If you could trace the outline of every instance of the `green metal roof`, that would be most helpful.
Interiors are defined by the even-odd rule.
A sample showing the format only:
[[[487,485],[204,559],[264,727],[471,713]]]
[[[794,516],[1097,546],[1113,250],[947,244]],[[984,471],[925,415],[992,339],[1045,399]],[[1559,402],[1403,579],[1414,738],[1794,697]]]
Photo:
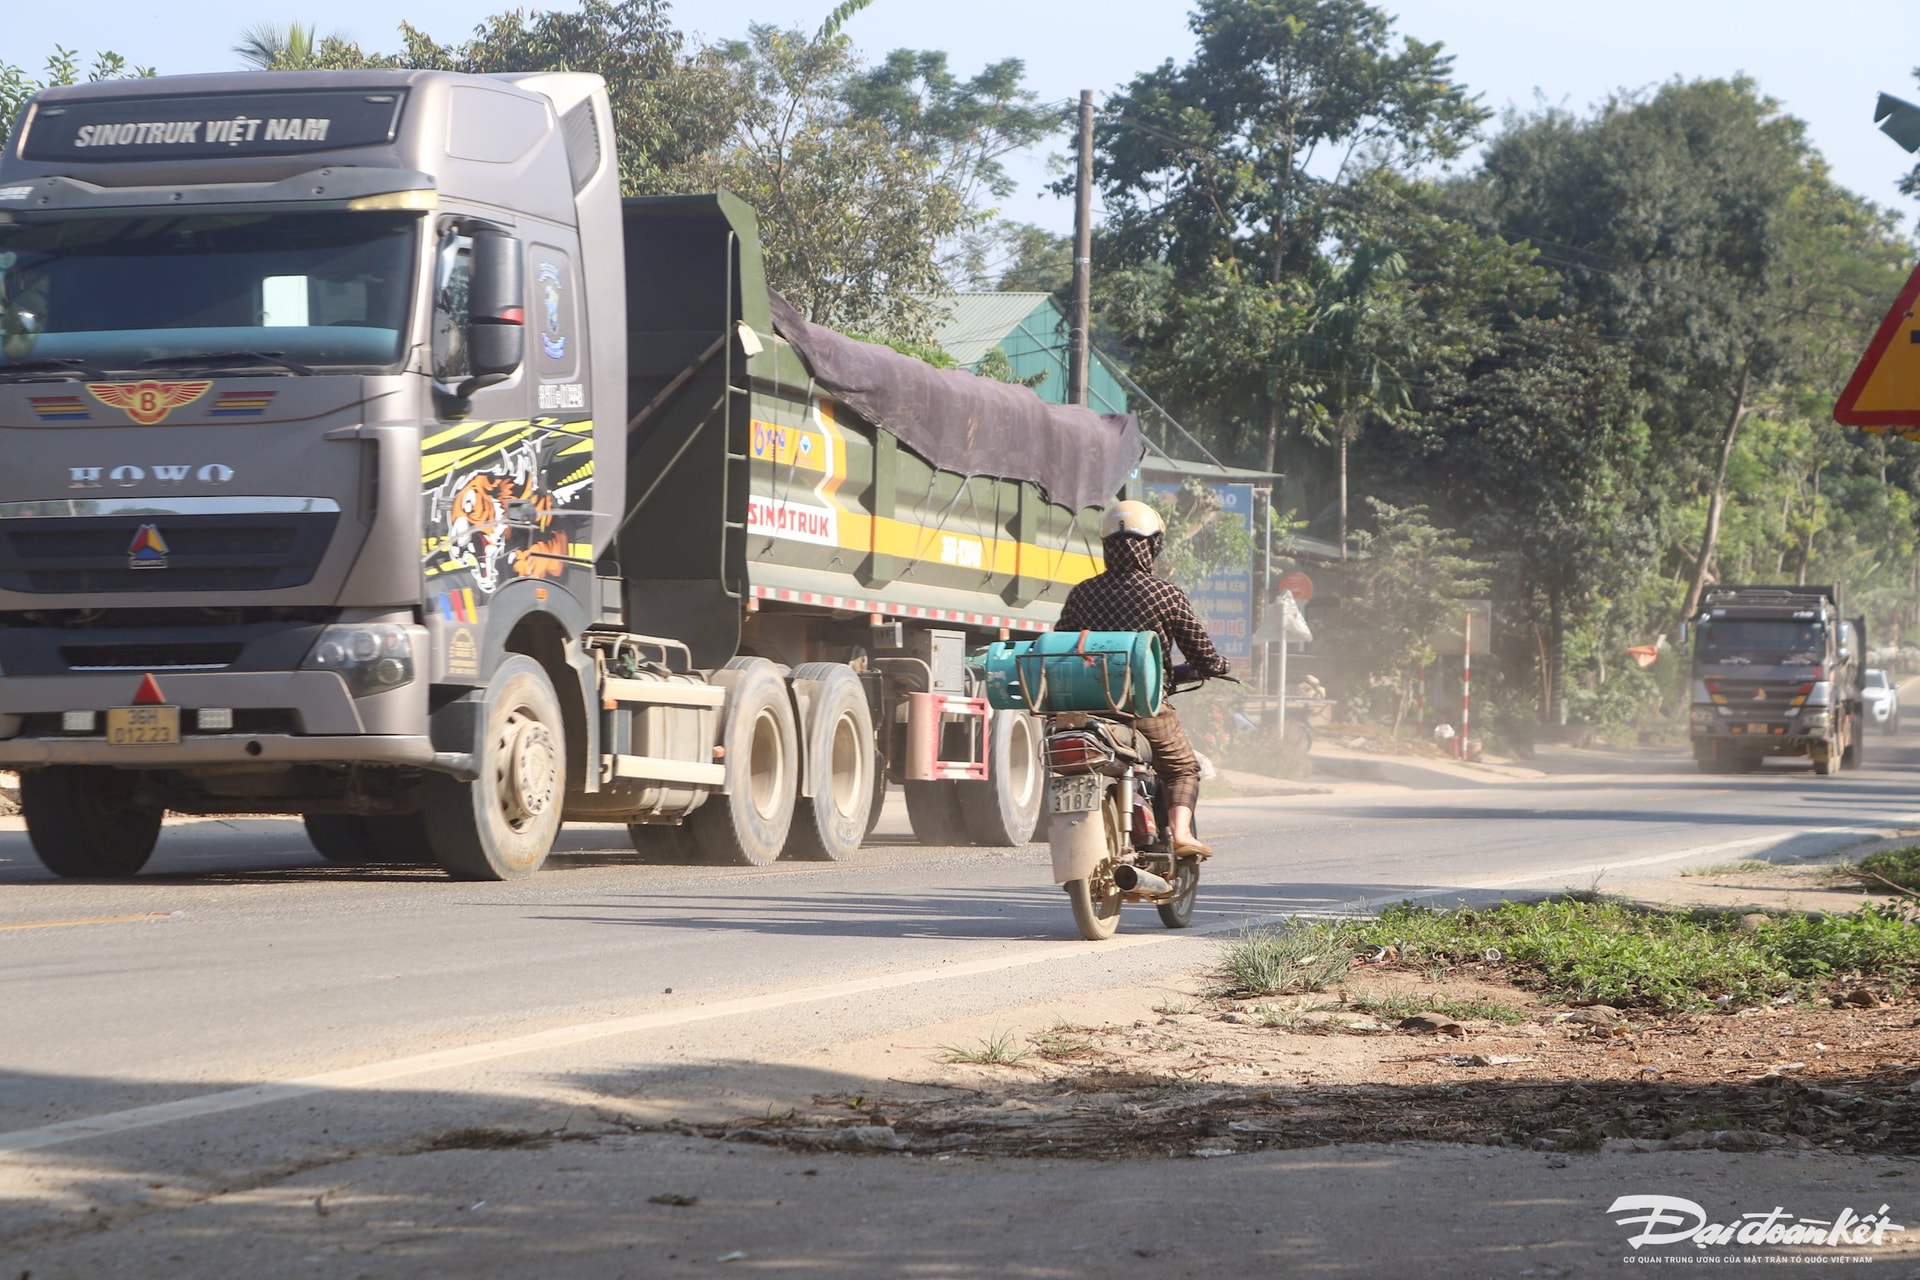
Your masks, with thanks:
[[[1001,345],[1037,309],[1050,298],[1048,294],[1039,292],[978,293],[943,295],[934,300],[936,308],[944,311],[946,319],[935,332],[934,344],[953,357],[957,363],[970,368],[979,363],[993,347]]]
[[[1005,351],[1014,376],[1023,379],[1046,374],[1035,390],[1042,399],[1054,403],[1066,403],[1069,329],[1065,316],[1049,294],[1034,292],[1001,293],[973,292],[937,296],[932,300],[936,313],[946,317],[935,332],[935,343],[963,366],[973,370],[995,346]],[[1113,373],[1107,357],[1096,351],[1089,372],[1088,405],[1098,413],[1120,413],[1128,411],[1127,392]]]

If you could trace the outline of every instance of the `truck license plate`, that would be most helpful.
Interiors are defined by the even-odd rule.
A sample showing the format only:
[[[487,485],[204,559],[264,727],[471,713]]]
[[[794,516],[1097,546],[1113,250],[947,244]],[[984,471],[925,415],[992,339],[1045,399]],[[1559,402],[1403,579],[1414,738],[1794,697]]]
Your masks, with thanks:
[[[180,708],[173,706],[136,706],[106,709],[107,742],[111,745],[176,745],[179,741]]]
[[[1090,774],[1054,777],[1051,784],[1051,811],[1057,813],[1089,812],[1098,808],[1106,780],[1103,776]]]

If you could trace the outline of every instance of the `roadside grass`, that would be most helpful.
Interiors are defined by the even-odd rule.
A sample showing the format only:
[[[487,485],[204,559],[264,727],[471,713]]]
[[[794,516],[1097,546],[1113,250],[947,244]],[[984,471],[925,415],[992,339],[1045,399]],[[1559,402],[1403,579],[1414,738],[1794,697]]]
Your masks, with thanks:
[[[1910,892],[1920,892],[1920,846],[1904,846],[1872,853],[1852,866],[1852,870],[1869,880],[1869,886],[1874,880]]]
[[[1296,922],[1282,928],[1260,927],[1246,929],[1224,948],[1219,967],[1220,995],[1271,995],[1324,990],[1329,983],[1346,973],[1356,945],[1350,936],[1353,924],[1343,921],[1319,921],[1307,923]]]
[[[1183,1016],[1195,1013],[1195,1007],[1190,1001],[1168,998],[1153,1006],[1153,1011],[1166,1016]]]
[[[1507,1025],[1516,1025],[1527,1020],[1528,1015],[1525,1011],[1502,1002],[1479,998],[1454,998],[1441,995],[1424,995],[1416,993],[1362,993],[1350,993],[1345,1003],[1349,1009],[1386,1019],[1399,1019],[1425,1012],[1435,1012],[1460,1021],[1473,1020],[1492,1021]]]
[[[1031,1051],[1018,1046],[1015,1033],[1010,1030],[985,1037],[978,1047],[942,1046],[940,1060],[947,1063],[987,1066],[1015,1066],[1029,1056]]]
[[[1092,1056],[1097,1048],[1087,1029],[1064,1023],[1057,1023],[1047,1031],[1027,1037],[1035,1055],[1049,1062],[1064,1062]]]
[[[1361,949],[1392,948],[1399,964],[1441,972],[1465,966],[1501,971],[1513,982],[1555,1000],[1599,1002],[1619,1007],[1676,1009],[1757,1004],[1783,995],[1805,998],[1848,980],[1872,980],[1903,990],[1920,979],[1920,928],[1897,906],[1865,906],[1849,914],[1780,912],[1755,928],[1750,914],[1718,909],[1659,910],[1616,901],[1562,899],[1448,911],[1403,902],[1365,920],[1298,922],[1288,926],[1248,930],[1224,946],[1217,970],[1222,993],[1252,997],[1321,989],[1345,973],[1352,958]]]
[[[1754,859],[1747,859],[1693,867],[1683,869],[1678,873],[1682,877],[1706,877],[1761,872],[1775,869],[1774,864]]]

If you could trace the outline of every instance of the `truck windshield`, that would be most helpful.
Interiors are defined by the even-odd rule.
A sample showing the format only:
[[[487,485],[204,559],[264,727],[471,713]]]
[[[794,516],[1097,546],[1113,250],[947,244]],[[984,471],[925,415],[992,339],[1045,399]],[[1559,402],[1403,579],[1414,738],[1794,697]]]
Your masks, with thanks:
[[[1702,661],[1724,663],[1783,663],[1818,662],[1824,654],[1826,631],[1823,621],[1801,619],[1736,619],[1716,618],[1707,620],[1701,625],[1698,653]]]
[[[216,366],[247,361],[249,374],[317,367],[368,369],[396,366],[402,358],[414,277],[418,214],[299,212],[294,213],[100,217],[0,225],[0,378],[70,369],[91,373],[186,367],[197,356]]]

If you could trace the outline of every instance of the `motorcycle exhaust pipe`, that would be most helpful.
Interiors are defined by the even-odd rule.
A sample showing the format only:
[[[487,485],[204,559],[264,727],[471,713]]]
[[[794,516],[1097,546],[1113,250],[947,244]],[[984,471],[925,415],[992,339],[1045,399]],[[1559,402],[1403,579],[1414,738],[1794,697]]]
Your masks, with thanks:
[[[1131,864],[1122,863],[1115,866],[1113,875],[1115,884],[1122,892],[1131,893],[1137,892],[1152,897],[1172,896],[1174,889],[1173,885],[1163,878]]]

